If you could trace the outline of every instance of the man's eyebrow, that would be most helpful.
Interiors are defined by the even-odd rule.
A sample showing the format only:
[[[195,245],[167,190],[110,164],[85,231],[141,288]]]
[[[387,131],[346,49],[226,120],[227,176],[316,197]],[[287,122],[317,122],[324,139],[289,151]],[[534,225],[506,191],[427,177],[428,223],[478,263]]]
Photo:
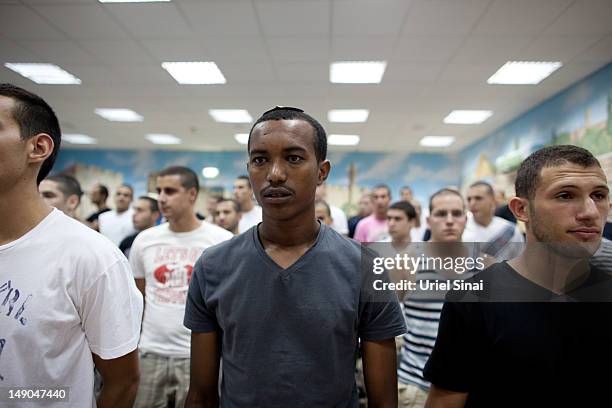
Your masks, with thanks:
[[[264,155],[268,153],[267,150],[259,149],[252,149],[251,151],[250,149],[249,155],[261,154],[265,154]]]
[[[292,152],[302,152],[306,153],[308,151],[304,148],[299,146],[293,146],[283,149],[283,152],[287,153]]]
[[[561,185],[554,186],[554,190],[565,189],[580,189],[581,187],[577,185],[573,184],[559,184]],[[594,189],[603,189],[607,191],[609,191],[609,187],[605,184],[602,183],[594,187]]]

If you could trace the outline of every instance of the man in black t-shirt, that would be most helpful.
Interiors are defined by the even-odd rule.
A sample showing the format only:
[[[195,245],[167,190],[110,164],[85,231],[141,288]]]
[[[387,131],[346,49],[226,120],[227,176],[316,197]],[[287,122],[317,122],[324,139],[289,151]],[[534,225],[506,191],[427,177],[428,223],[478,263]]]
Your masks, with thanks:
[[[449,293],[443,309],[436,344],[424,371],[425,378],[433,384],[426,407],[458,407],[601,406],[611,404],[601,372],[607,372],[612,363],[612,283],[610,275],[591,265],[590,260],[599,247],[609,204],[609,193],[605,175],[599,163],[587,150],[574,146],[550,146],[533,153],[520,165],[516,181],[516,195],[509,204],[516,218],[526,224],[527,244],[520,257],[493,266],[470,280],[482,283],[483,289]]]

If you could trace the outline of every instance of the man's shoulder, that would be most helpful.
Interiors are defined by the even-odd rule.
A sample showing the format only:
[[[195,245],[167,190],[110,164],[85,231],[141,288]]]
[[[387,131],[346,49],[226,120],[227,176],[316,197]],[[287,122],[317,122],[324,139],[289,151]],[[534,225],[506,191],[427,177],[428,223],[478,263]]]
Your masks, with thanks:
[[[234,235],[230,232],[219,226],[211,223],[204,220],[201,227],[207,235],[209,235],[211,239],[221,242],[231,239]]]
[[[513,223],[505,219],[498,216],[494,216],[492,221],[491,226],[494,226],[496,228],[506,228],[510,227],[513,229],[517,228],[516,224]]]

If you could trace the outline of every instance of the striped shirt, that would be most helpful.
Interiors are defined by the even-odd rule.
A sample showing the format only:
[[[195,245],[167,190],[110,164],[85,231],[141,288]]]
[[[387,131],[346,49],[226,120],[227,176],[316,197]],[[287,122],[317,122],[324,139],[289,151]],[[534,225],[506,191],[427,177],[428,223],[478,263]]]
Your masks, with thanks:
[[[416,276],[417,290],[408,293],[402,304],[403,312],[407,328],[407,333],[403,335],[403,343],[400,353],[400,359],[398,369],[398,381],[407,384],[413,384],[426,389],[430,388],[430,383],[423,379],[423,369],[433,349],[436,339],[440,317],[445,297],[447,291],[424,291],[419,289],[419,281],[448,281],[468,279],[474,275],[476,271],[463,273],[459,278],[447,278],[433,270],[419,270]]]

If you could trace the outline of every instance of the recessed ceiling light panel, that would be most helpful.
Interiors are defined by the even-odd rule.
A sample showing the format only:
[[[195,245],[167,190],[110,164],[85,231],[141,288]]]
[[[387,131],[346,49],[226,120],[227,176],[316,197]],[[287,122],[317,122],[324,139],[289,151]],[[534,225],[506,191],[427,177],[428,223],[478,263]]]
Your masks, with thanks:
[[[249,133],[242,133],[240,134],[235,134],[234,139],[240,144],[244,145],[248,144]]]
[[[38,84],[81,84],[81,80],[72,74],[66,71],[57,65],[45,63],[5,63],[4,66],[33,81]]]
[[[354,146],[359,144],[360,138],[358,135],[332,134],[328,136],[328,145],[345,146]]]
[[[339,62],[333,62],[330,66],[330,83],[361,84],[367,84],[372,83],[377,84],[381,82],[386,68],[386,61],[343,61]]]
[[[492,116],[493,112],[489,110],[454,110],[450,113],[444,119],[444,123],[451,124],[480,124]]]
[[[133,110],[121,108],[97,108],[94,112],[98,115],[110,121],[127,122],[142,122],[144,119],[144,117]]]
[[[239,109],[210,109],[209,113],[214,120],[218,122],[225,123],[249,123],[253,120],[251,116],[247,110]]]
[[[65,141],[72,144],[97,144],[97,140],[94,138],[87,135],[81,134],[62,134],[62,141]]]
[[[369,110],[365,109],[337,109],[328,111],[328,121],[334,123],[362,123],[367,121],[369,114]]]
[[[451,136],[424,136],[420,141],[420,145],[426,147],[446,147],[451,145],[455,142],[455,137]]]
[[[168,134],[148,134],[144,137],[153,144],[164,145],[170,145],[181,144],[182,140],[174,135]]]
[[[162,67],[180,84],[226,84],[226,79],[218,67],[215,62],[163,62]]]
[[[521,85],[534,85],[538,84],[557,70],[562,67],[562,62],[546,62],[524,61],[510,61],[505,64],[494,74],[486,82],[492,84]]]

